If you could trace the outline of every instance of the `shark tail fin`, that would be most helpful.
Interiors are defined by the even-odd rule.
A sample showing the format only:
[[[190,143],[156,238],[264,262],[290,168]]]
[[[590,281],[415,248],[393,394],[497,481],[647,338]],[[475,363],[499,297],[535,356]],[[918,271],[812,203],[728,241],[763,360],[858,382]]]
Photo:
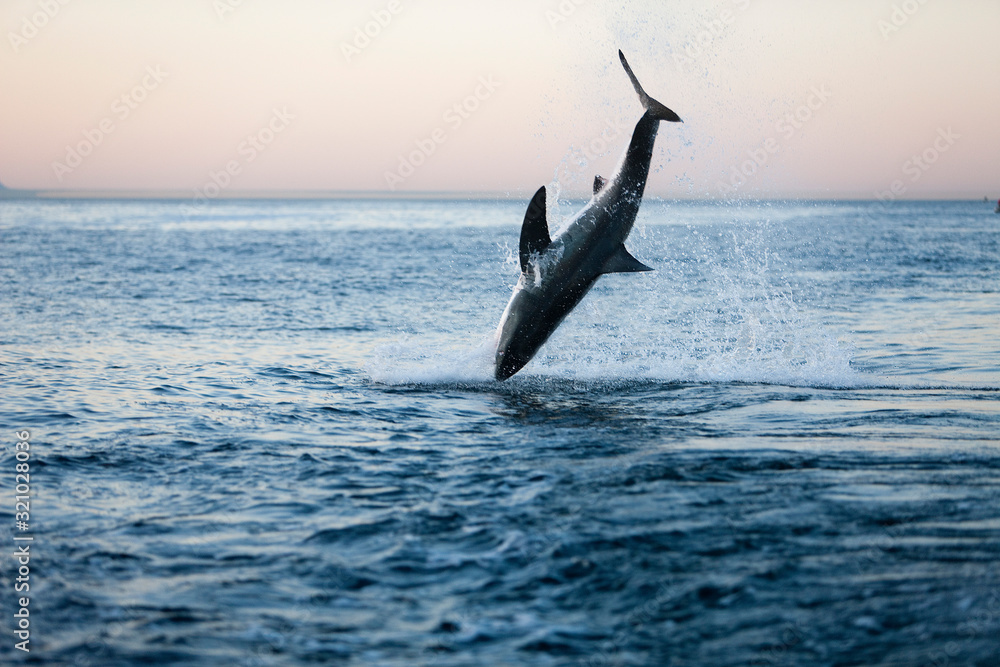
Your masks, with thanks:
[[[619,50],[619,56],[623,66],[647,113],[655,119],[663,121],[674,122],[683,122],[677,114],[658,101],[650,97],[644,90],[633,72],[621,50]]]

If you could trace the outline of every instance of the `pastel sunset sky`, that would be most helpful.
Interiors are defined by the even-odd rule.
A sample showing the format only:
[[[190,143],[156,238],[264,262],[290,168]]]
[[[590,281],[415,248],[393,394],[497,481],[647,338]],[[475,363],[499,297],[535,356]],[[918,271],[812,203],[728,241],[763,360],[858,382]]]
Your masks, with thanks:
[[[595,0],[364,0],[348,2],[298,0],[7,0],[0,5],[0,148],[0,182],[11,189],[200,191],[217,185],[221,191],[308,191],[485,192],[527,197],[541,184],[557,185],[565,193],[587,191],[595,173],[611,173],[642,110],[616,55],[622,49],[648,93],[676,111],[685,124],[661,124],[648,193],[668,197],[873,197],[896,188],[898,198],[1000,196],[1000,3],[995,0],[747,0],[603,2]]]

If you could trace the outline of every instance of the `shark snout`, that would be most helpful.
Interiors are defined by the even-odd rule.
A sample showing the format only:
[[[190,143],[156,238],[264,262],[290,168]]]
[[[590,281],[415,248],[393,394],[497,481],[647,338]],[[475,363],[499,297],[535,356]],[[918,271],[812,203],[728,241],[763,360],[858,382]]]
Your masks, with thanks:
[[[516,332],[517,327],[507,318],[500,329],[495,359],[495,376],[498,381],[504,381],[516,373],[530,360],[530,356],[526,356],[519,348]]]
[[[539,341],[538,322],[538,315],[535,311],[534,299],[523,291],[518,291],[512,300],[498,330],[497,346],[495,358],[495,378],[500,381],[508,379],[529,362],[544,340],[544,335]]]
[[[541,345],[533,345],[525,346],[515,340],[511,344],[497,350],[495,362],[495,376],[498,381],[503,381],[511,377],[523,368],[533,357]]]
[[[512,354],[506,352],[497,354],[495,370],[495,378],[499,381],[505,381],[515,374],[527,363],[528,359],[516,354]]]

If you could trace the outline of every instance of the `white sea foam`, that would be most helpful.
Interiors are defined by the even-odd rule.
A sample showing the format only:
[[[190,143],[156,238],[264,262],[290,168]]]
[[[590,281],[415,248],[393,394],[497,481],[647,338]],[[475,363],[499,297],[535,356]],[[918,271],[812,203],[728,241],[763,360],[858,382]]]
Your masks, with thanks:
[[[776,206],[726,208],[663,203],[649,206],[648,226],[639,225],[626,244],[635,256],[656,269],[652,274],[603,276],[527,366],[514,378],[537,377],[591,381],[737,382],[832,388],[994,388],[995,364],[982,351],[996,347],[982,332],[992,329],[996,309],[993,300],[966,298],[963,312],[927,296],[881,312],[875,295],[895,304],[883,285],[914,279],[908,266],[892,268],[893,246],[858,245],[849,215],[845,221],[826,206]],[[491,298],[464,311],[474,313],[475,330],[489,333],[469,333],[470,320],[453,321],[445,316],[434,320],[439,334],[417,335],[379,348],[366,369],[373,380],[394,384],[492,381],[492,328],[501,315],[503,303],[492,303],[492,295],[507,291],[487,284],[467,292]],[[967,294],[992,294],[986,263],[977,273],[969,272]],[[509,247],[498,279],[507,283],[516,271],[516,255]],[[847,274],[841,268],[844,264],[855,267]]]
[[[851,366],[851,348],[820,329],[810,328],[768,327],[752,315],[730,329],[724,339],[706,339],[690,335],[669,341],[669,336],[644,337],[649,331],[616,335],[567,325],[520,374],[586,381],[622,380],[721,383],[742,382],[792,386],[846,388],[910,386],[910,382],[859,371]],[[388,385],[475,383],[493,381],[494,336],[489,334],[473,344],[449,343],[440,339],[410,337],[377,347],[364,369],[373,381]]]

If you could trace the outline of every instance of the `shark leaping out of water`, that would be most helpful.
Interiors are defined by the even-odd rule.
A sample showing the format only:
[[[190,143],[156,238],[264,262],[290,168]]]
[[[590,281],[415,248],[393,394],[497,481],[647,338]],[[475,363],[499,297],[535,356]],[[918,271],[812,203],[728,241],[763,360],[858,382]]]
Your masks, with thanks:
[[[499,324],[495,360],[495,378],[506,381],[528,363],[572,309],[578,304],[602,274],[637,272],[652,270],[630,254],[623,245],[634,224],[648,176],[654,144],[660,121],[680,122],[678,115],[646,94],[620,50],[620,60],[646,111],[635,127],[629,146],[610,180],[595,176],[592,199],[556,238],[550,238],[546,215],[546,189],[543,185],[533,196],[525,215],[520,236],[519,256],[521,275]]]

